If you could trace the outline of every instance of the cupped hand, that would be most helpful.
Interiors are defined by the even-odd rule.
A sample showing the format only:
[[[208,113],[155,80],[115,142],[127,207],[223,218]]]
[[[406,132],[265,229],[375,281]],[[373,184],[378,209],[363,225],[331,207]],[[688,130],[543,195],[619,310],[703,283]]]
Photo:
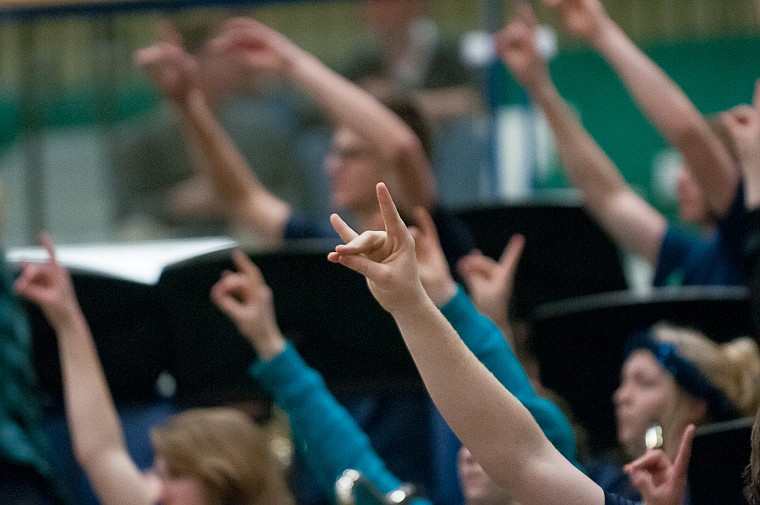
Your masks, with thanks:
[[[24,263],[20,274],[15,283],[15,289],[17,293],[38,306],[54,328],[71,321],[71,319],[80,313],[71,277],[67,269],[58,262],[54,245],[49,235],[42,233],[39,239],[41,245],[48,253],[49,257],[48,261],[43,263],[29,262]]]
[[[159,42],[151,46],[137,50],[134,55],[134,63],[143,70],[165,97],[177,103],[183,103],[188,93],[197,83],[197,60],[184,49],[180,35],[169,22],[161,22],[158,28]]]
[[[536,43],[536,19],[531,5],[525,2],[519,2],[517,6],[517,15],[507,23],[505,27],[495,35],[496,51],[501,59],[509,69],[512,74],[522,86],[530,90],[544,80],[548,79],[548,70],[544,61],[538,50]]]
[[[278,354],[285,347],[285,341],[277,325],[271,289],[266,284],[258,268],[242,250],[236,250],[233,254],[233,260],[237,271],[224,271],[220,280],[211,288],[211,298],[218,308],[232,320],[240,332],[249,340],[259,356],[267,360]]]

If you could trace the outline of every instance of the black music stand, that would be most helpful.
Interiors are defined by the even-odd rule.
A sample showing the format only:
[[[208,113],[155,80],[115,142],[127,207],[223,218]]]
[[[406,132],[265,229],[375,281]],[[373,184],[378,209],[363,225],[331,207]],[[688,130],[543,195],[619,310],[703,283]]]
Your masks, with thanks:
[[[611,397],[618,384],[624,346],[631,335],[663,320],[701,330],[716,341],[724,341],[750,333],[748,291],[741,287],[710,287],[657,288],[647,295],[638,295],[629,291],[592,295],[546,304],[536,308],[532,331],[532,343],[541,367],[542,382],[568,401],[576,418],[589,432],[589,441],[592,448],[605,448],[615,444],[615,425]]]
[[[77,297],[90,327],[112,396],[117,403],[138,403],[155,401],[157,397],[156,380],[168,364],[166,343],[169,332],[157,294],[153,286],[89,271],[70,269]],[[57,342],[53,331],[37,307],[29,303],[23,303],[29,316],[33,339],[34,362],[42,390],[52,397],[55,404],[62,405],[62,384]]]
[[[334,249],[334,243],[308,242],[292,244],[280,251],[249,253],[272,289],[278,322],[283,332],[295,345],[308,363],[320,371],[335,393],[417,388],[421,386],[418,375],[392,319],[375,301],[361,276],[343,267],[326,261],[327,252]],[[158,286],[172,331],[170,337],[170,370],[177,382],[178,399],[185,404],[207,403],[224,396],[244,398],[257,388],[247,374],[247,369],[256,357],[253,350],[228,319],[209,301],[208,292],[224,270],[232,268],[229,250],[193,258],[170,266],[162,274]]]
[[[736,420],[704,426],[696,430],[688,472],[688,480],[692,505],[747,505],[743,493],[744,483],[743,472],[749,462],[751,450],[750,436],[754,417],[749,417]]]
[[[484,206],[461,209],[455,212],[473,232],[477,244],[484,254],[498,259],[512,234],[519,233],[526,237],[525,249],[516,274],[510,314],[514,319],[530,320],[533,309],[543,303],[590,294],[622,290],[628,287],[617,247],[584,210],[578,198],[565,193],[546,197],[496,203]]]

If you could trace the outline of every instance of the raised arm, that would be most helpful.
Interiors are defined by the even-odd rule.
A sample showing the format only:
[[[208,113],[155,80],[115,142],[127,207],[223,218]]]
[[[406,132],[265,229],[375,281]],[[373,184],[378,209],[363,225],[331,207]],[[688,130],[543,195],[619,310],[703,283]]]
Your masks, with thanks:
[[[292,211],[288,204],[267,190],[227,134],[215,116],[208,98],[200,86],[196,60],[183,49],[180,39],[172,32],[164,30],[161,42],[135,52],[135,63],[142,68],[164,95],[174,103],[179,113],[183,133],[196,168],[201,175],[208,179],[216,195],[220,211],[237,225],[250,230],[266,242],[275,245],[282,242],[285,224]]]
[[[543,111],[554,134],[559,155],[564,169],[574,186],[581,191],[588,210],[614,240],[622,246],[645,259],[652,264],[656,264],[660,247],[666,228],[666,219],[637,194],[625,181],[613,163],[584,128],[564,99],[560,95],[551,79],[549,72],[535,45],[535,18],[531,8],[525,1],[518,4],[518,14],[497,36],[497,49],[501,58],[515,77],[528,92],[533,100]]]
[[[127,452],[120,423],[114,406],[89,328],[76,299],[71,279],[66,269],[57,262],[53,245],[49,237],[42,235],[41,242],[51,257],[47,263],[31,263],[25,264],[15,286],[18,293],[39,306],[56,333],[62,371],[66,411],[73,449],[77,460],[82,466],[103,505],[148,505],[152,503],[145,480]]]
[[[458,287],[452,277],[438,239],[435,226],[430,216],[425,210],[418,208],[415,215],[418,228],[413,230],[420,277],[427,293],[449,322],[465,344],[507,390],[511,392],[530,412],[546,436],[562,455],[577,466],[575,436],[570,422],[558,407],[550,401],[537,395],[527,374],[498,326],[488,317],[478,311],[462,289]],[[497,304],[504,301],[503,316],[507,320],[506,301],[509,297],[513,278],[525,240],[519,235],[516,240],[511,241],[505,251],[503,264],[498,265],[501,271],[496,277],[505,285],[496,290],[499,294]]]
[[[725,113],[725,123],[736,146],[740,166],[744,180],[745,205],[747,210],[746,225],[746,234],[744,238],[743,249],[744,261],[750,293],[750,312],[755,338],[760,337],[760,80],[755,85],[754,102],[752,106],[738,106]]]
[[[337,246],[328,258],[366,276],[370,289],[379,302],[394,318],[418,368],[432,398],[448,423],[493,480],[511,492],[519,502],[525,505],[541,504],[600,505],[605,502],[603,491],[563,457],[546,438],[528,410],[477,360],[426,294],[419,277],[414,240],[399,216],[385,185],[381,183],[376,190],[385,225],[386,232],[368,232],[358,235],[336,215],[332,216],[333,225],[346,244]]]
[[[226,272],[212,289],[212,298],[219,308],[231,318],[239,330],[251,343],[258,355],[258,360],[251,368],[252,375],[273,397],[275,402],[288,414],[295,443],[304,455],[309,467],[324,491],[333,496],[335,482],[347,468],[359,471],[384,494],[398,488],[402,483],[386,469],[384,463],[371,446],[369,439],[342,405],[338,403],[326,386],[320,374],[305,363],[294,347],[286,342],[276,323],[271,292],[257,268],[242,251],[236,251],[233,258],[237,268],[236,272]],[[426,500],[417,500],[415,505],[430,505]]]
[[[364,90],[342,77],[278,32],[250,18],[237,18],[228,22],[222,34],[215,40],[216,50],[237,55],[243,63],[251,67],[273,70],[310,96],[336,124],[349,128],[367,140],[376,152],[395,167],[401,201],[410,208],[420,205],[430,208],[437,202],[437,193],[432,171],[419,139],[406,123]]]
[[[545,0],[560,16],[568,31],[592,45],[609,63],[616,72],[642,111],[662,134],[681,154],[687,167],[692,173],[707,200],[710,208],[719,218],[727,214],[735,197],[739,176],[729,150],[678,85],[667,76],[664,71],[637,47],[616,23],[610,19],[599,0]]]

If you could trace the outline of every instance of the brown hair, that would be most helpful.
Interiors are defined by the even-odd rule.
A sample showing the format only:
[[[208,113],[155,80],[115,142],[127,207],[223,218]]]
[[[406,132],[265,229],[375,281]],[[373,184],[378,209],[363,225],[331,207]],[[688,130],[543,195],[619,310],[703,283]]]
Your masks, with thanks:
[[[750,461],[744,472],[745,484],[744,495],[750,505],[760,505],[760,409],[755,416],[755,420],[752,428],[751,437],[751,448]]]
[[[156,455],[165,459],[172,474],[196,478],[204,484],[209,505],[292,505],[295,501],[286,486],[281,466],[271,452],[267,432],[244,413],[234,408],[203,408],[189,410],[173,417],[165,424],[152,430],[151,437]]]
[[[428,120],[423,113],[416,99],[411,95],[405,92],[398,90],[388,92],[384,93],[377,97],[380,102],[398,116],[417,136],[421,144],[426,157],[430,160],[432,153],[433,144],[431,128]]]

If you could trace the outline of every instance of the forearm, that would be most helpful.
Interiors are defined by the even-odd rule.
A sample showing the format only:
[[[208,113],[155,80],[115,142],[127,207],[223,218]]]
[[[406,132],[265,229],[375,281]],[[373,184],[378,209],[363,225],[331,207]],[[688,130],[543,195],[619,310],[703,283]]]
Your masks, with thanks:
[[[657,258],[659,247],[666,225],[665,218],[633,191],[623,178],[615,165],[586,130],[552,83],[545,83],[530,90],[531,96],[543,111],[555,138],[560,159],[565,172],[572,183],[583,195],[584,205],[610,236],[619,244],[653,264]]]
[[[125,450],[121,426],[116,412],[88,325],[83,315],[79,312],[73,315],[66,321],[55,326],[58,339],[66,408],[73,446],[78,460],[85,466],[96,459],[100,453],[110,450]]]
[[[336,124],[348,128],[368,141],[373,150],[395,168],[400,179],[399,187],[403,194],[397,196],[404,204],[430,207],[437,198],[434,178],[420,140],[412,129],[399,117],[369,93],[330,69],[313,56],[303,51],[299,51],[290,57],[290,64],[286,67],[289,79],[313,99]]]
[[[627,190],[628,186],[613,163],[587,131],[569,105],[561,95],[551,81],[545,80],[528,89],[530,96],[543,112],[554,135],[559,156],[565,171],[574,186],[583,192],[586,202],[595,213],[604,211],[606,202],[616,193]]]
[[[687,165],[702,188],[712,208],[720,215],[728,210],[738,178],[730,153],[710,127],[704,117],[684,92],[655,62],[636,46],[617,24],[608,19],[592,42],[597,51],[610,63],[639,107],[670,144],[677,148]]]
[[[82,313],[78,311],[66,320],[54,325],[58,339],[67,418],[73,449],[77,460],[85,471],[101,502],[105,505],[147,505],[152,502],[142,476],[129,455],[124,440],[122,428],[107,384],[87,322]]]
[[[260,360],[251,367],[251,373],[273,397],[275,401],[289,416],[296,445],[304,452],[309,465],[326,493],[332,496],[336,479],[348,468],[358,470],[385,494],[400,485],[400,481],[386,469],[383,462],[371,446],[367,437],[347,412],[330,393],[319,374],[305,364],[295,349],[290,344],[283,351],[267,360]]]
[[[582,504],[602,504],[604,499],[602,490],[559,454],[544,436],[531,415],[470,352],[440,312],[429,301],[411,304],[394,311],[393,315],[432,398],[440,411],[459,438],[494,481],[509,490],[517,500],[525,505]]]
[[[499,329],[490,319],[479,313],[461,287],[456,295],[440,309],[465,344],[507,390],[511,392],[531,413],[541,429],[554,446],[571,462],[578,466],[575,454],[575,437],[570,423],[558,408],[547,400],[539,398],[532,386],[524,369]]]
[[[226,133],[212,111],[200,90],[194,90],[189,93],[185,105],[179,109],[186,137],[193,155],[197,158],[197,167],[204,170],[223,206],[231,219],[249,226],[258,234],[266,238],[281,240],[285,222],[290,213],[288,205],[276,197],[264,187],[251,169],[246,160]]]

